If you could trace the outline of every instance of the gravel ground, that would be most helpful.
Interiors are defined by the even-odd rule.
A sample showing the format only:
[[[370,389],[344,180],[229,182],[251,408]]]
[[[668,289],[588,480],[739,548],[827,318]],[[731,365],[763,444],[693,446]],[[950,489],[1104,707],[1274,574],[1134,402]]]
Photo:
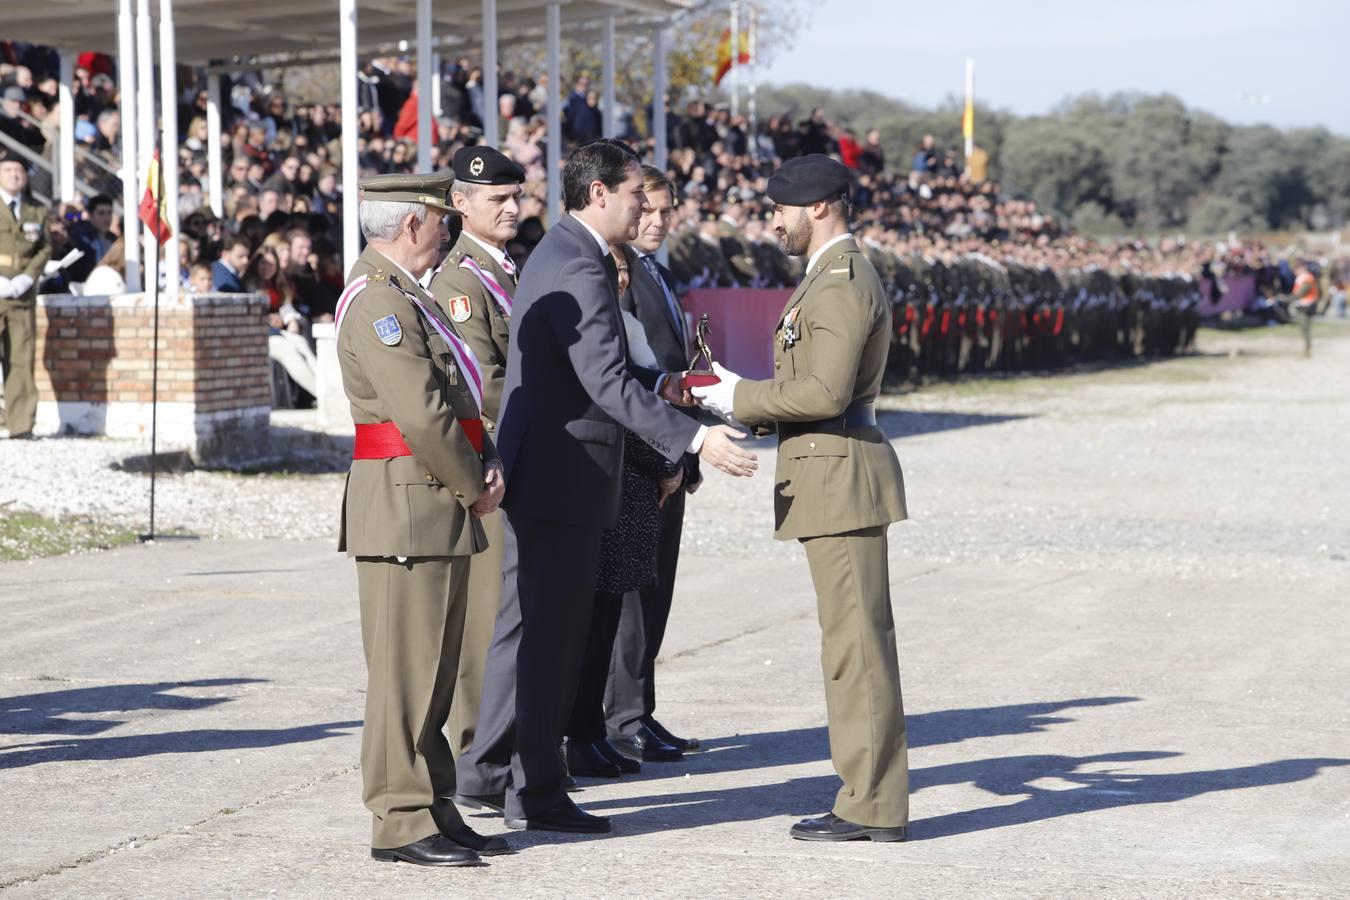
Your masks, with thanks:
[[[1051,569],[1125,571],[1191,575],[1245,573],[1294,578],[1340,573],[1350,577],[1350,509],[1321,474],[1339,471],[1350,426],[1346,373],[1350,366],[1350,329],[1329,321],[1312,360],[1303,360],[1294,329],[1201,333],[1198,354],[1165,362],[1067,375],[936,384],[916,393],[884,397],[883,426],[892,437],[905,471],[912,520],[891,531],[894,556],[934,561],[1034,563]],[[210,537],[335,540],[343,477],[341,473],[248,475],[198,471],[158,479],[156,527]],[[149,451],[146,442],[66,438],[0,443],[0,505],[144,530],[148,513],[148,477],[112,468],[118,461]],[[772,541],[772,444],[760,441],[761,474],[746,481],[713,474],[689,504],[685,543],[693,553],[730,557],[797,556],[798,545]]]

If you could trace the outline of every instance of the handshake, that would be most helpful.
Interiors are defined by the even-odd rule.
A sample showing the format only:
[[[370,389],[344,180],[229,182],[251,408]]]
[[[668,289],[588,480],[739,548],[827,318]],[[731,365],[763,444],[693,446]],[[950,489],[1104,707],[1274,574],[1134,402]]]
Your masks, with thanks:
[[[746,437],[743,427],[733,416],[735,386],[741,377],[714,362],[713,371],[720,380],[713,385],[684,388],[680,386],[680,378],[673,374],[666,379],[661,390],[662,397],[677,406],[690,407],[697,405],[712,412],[728,424],[709,427],[698,452],[701,458],[723,472],[734,476],[745,477],[751,476],[757,468],[757,455],[741,448],[736,442]]]

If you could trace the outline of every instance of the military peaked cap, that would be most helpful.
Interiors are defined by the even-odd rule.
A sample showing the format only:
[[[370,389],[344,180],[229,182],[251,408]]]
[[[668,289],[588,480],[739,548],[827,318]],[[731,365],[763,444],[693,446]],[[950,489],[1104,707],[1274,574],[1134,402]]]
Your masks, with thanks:
[[[448,194],[454,175],[448,168],[427,174],[390,174],[373,176],[361,181],[359,185],[364,200],[421,203],[452,213],[459,214],[450,204]]]
[[[462,148],[455,153],[452,165],[455,180],[462,182],[489,185],[519,184],[525,181],[525,173],[522,167],[494,148],[486,146],[471,146]]]
[[[788,206],[807,206],[817,202],[839,198],[847,194],[850,182],[850,173],[846,166],[822,154],[811,154],[787,160],[768,181],[767,190],[768,196],[776,203]]]

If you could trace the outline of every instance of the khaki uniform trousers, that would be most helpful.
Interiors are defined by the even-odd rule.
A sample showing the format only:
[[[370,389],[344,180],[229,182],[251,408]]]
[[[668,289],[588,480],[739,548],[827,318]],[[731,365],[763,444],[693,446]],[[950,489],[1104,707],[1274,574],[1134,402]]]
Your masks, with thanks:
[[[459,759],[472,745],[483,692],[486,661],[502,596],[504,555],[506,542],[504,513],[498,510],[480,519],[488,540],[488,549],[474,556],[468,582],[467,608],[454,699],[449,718],[449,739],[454,758]]]
[[[908,825],[908,776],[907,743],[889,586],[886,525],[843,534],[802,539],[817,596],[831,758],[843,785],[837,795],[832,813],[852,823],[875,828],[903,827]]]
[[[33,430],[38,400],[38,393],[35,382],[36,308],[33,302],[18,303],[10,300],[0,300],[0,367],[3,371],[4,422],[11,435],[27,434]]]
[[[363,645],[369,671],[361,754],[364,803],[373,815],[372,848],[399,848],[439,832],[430,810],[434,803],[450,820],[450,827],[462,822],[452,804],[435,802],[455,791],[455,768],[443,730],[452,704],[458,669],[470,570],[470,557],[411,558],[401,563],[391,558],[357,557]]]

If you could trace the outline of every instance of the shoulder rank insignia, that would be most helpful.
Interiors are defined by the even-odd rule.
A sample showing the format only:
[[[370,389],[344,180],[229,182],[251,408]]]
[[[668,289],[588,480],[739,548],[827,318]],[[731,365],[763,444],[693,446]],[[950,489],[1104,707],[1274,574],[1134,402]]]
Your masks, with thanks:
[[[472,309],[469,297],[466,295],[461,295],[452,297],[447,300],[447,307],[451,320],[456,323],[462,323],[468,321],[471,317],[472,313]]]
[[[401,341],[402,333],[397,317],[391,314],[375,321],[372,326],[381,342],[388,346],[396,346]]]

